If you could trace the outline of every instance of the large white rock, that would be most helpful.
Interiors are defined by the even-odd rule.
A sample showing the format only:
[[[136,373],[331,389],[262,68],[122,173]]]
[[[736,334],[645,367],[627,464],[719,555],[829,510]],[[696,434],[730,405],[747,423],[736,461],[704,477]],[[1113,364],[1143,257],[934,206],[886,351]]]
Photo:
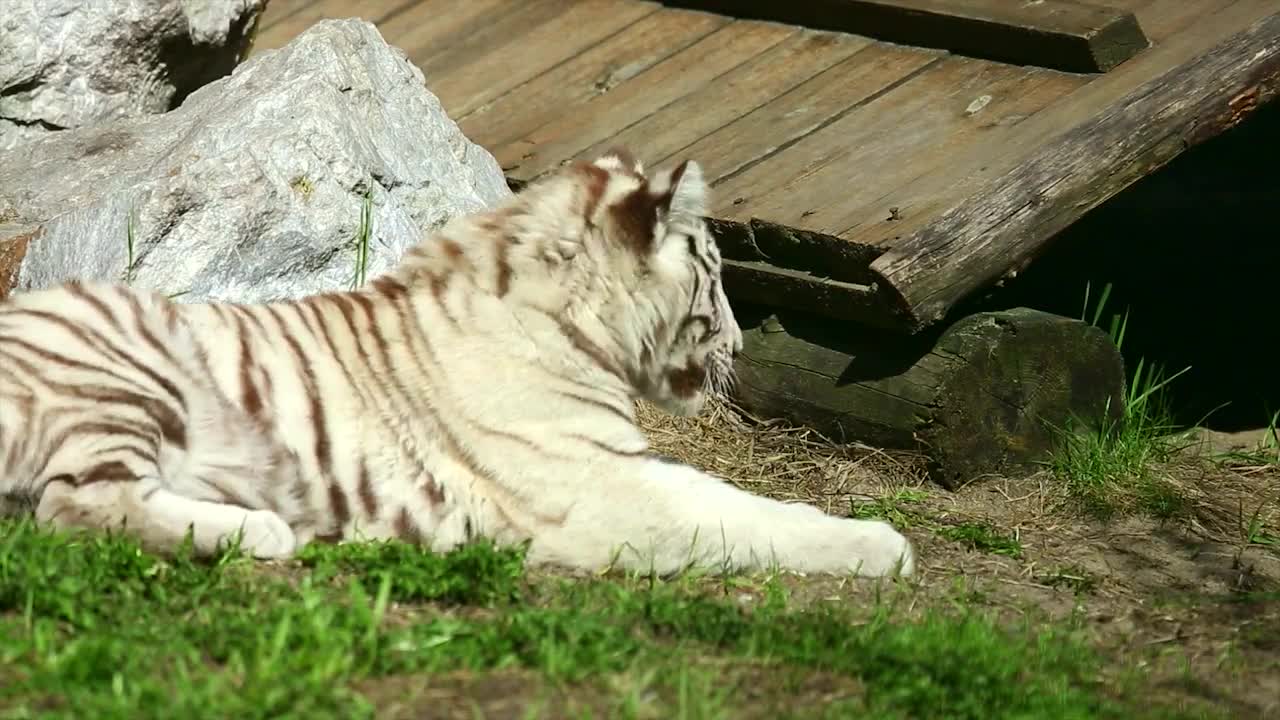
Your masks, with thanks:
[[[249,35],[267,0],[0,0],[0,151],[43,133],[170,110],[193,90],[232,71],[249,47]]]
[[[511,194],[494,156],[469,141],[425,86],[422,74],[399,50],[388,46],[374,26],[362,20],[331,20],[318,23],[283,48],[254,57],[228,77],[197,90],[176,110],[160,115],[51,134],[0,155],[0,239],[30,238],[15,281],[18,289],[45,286],[73,277],[123,281],[193,300],[261,301],[349,286],[356,277],[363,211],[371,210],[366,278],[388,269],[422,234],[456,215],[477,211]],[[129,237],[133,236],[133,265],[129,266]]]

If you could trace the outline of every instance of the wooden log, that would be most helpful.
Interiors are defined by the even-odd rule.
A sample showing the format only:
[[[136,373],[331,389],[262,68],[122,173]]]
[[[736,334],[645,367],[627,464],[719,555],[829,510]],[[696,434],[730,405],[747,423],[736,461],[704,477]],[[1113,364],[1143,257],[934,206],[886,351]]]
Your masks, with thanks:
[[[761,416],[785,418],[815,428],[838,442],[860,442],[876,447],[920,451],[928,458],[931,479],[951,489],[987,474],[1021,470],[1044,458],[1063,427],[1079,428],[1123,413],[1124,365],[1117,348],[1102,330],[1080,321],[1024,308],[970,315],[944,329],[905,336],[880,331],[836,329],[834,323],[814,316],[778,312],[753,323],[751,308],[742,312],[746,343],[737,363],[736,401]]]
[[[870,265],[884,285],[901,295],[899,316],[912,319],[906,330],[918,330],[944,317],[953,306],[972,292],[1030,264],[1056,234],[1136,180],[1150,174],[1188,148],[1224,132],[1280,93],[1280,11],[1259,19],[1190,62],[1169,69],[1132,91],[1121,71],[1099,79],[1032,119],[1016,134],[1006,139],[1006,150],[981,157],[981,171],[963,179],[950,175],[911,189],[911,195],[920,200],[903,199],[903,222],[873,224],[868,231],[843,236],[862,244],[889,248]],[[1231,12],[1214,19],[1200,32],[1187,33],[1161,49],[1172,54],[1181,53],[1178,43],[1193,43],[1239,21]],[[1254,6],[1243,2],[1240,14]]]
[[[1013,2],[1006,0],[756,0],[662,0],[666,5],[714,12],[740,18],[759,19],[866,36],[902,44],[950,50],[968,56],[1079,73],[1106,72],[1151,45],[1132,12],[1062,0],[1038,0],[1034,2]]]

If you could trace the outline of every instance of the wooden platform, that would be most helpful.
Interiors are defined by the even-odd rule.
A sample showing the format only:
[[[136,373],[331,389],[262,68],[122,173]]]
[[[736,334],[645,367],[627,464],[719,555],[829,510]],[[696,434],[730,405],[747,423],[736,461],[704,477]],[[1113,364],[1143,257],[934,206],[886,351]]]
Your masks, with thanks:
[[[734,295],[912,333],[937,321],[959,300],[1027,264],[1063,226],[1193,144],[1229,128],[1275,94],[1280,78],[1280,4],[1273,0],[1092,0],[1105,11],[1048,17],[1066,49],[1092,43],[1070,63],[1093,57],[1104,72],[1079,74],[1050,69],[1054,62],[1018,64],[952,53],[936,31],[929,47],[897,44],[871,37],[881,31],[868,20],[864,35],[747,19],[638,0],[270,0],[254,53],[280,46],[322,17],[364,17],[423,69],[429,86],[471,139],[492,151],[510,177],[519,182],[616,144],[627,144],[650,166],[691,158],[701,162],[714,186],[714,217],[726,257],[726,286]],[[894,0],[942,16],[1004,12],[1014,4],[980,0]],[[1115,28],[1116,45],[1098,49],[1088,22]],[[797,9],[838,0],[788,0]],[[840,0],[846,4],[893,5],[889,0]],[[1124,24],[1131,11],[1141,32]]]

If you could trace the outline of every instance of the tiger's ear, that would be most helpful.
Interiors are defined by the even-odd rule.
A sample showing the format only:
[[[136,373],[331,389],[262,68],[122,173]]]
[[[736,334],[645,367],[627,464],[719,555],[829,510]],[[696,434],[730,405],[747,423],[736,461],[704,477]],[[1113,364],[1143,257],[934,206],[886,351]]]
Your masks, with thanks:
[[[695,161],[687,160],[668,172],[668,187],[660,198],[659,207],[660,211],[671,216],[679,216],[695,219],[705,216],[708,192],[700,166]]]

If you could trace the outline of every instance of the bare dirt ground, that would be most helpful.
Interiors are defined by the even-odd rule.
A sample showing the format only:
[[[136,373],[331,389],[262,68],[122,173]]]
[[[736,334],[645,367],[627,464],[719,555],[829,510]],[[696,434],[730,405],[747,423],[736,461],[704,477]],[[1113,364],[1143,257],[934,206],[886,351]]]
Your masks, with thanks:
[[[1280,469],[1275,465],[1228,464],[1207,459],[1200,448],[1159,471],[1178,486],[1188,511],[1166,522],[1132,516],[1100,523],[1075,510],[1048,471],[1024,479],[988,478],[952,493],[927,481],[917,459],[868,449],[840,449],[809,432],[761,422],[724,407],[698,418],[682,419],[646,412],[642,417],[657,450],[726,477],[750,491],[789,501],[807,501],[835,514],[849,514],[854,507],[879,507],[914,540],[920,560],[918,575],[900,586],[911,612],[959,603],[987,608],[1011,622],[1077,621],[1092,643],[1114,661],[1102,676],[1143,676],[1164,699],[1188,707],[1213,707],[1235,718],[1280,718]],[[793,577],[788,580],[797,601],[874,602],[876,583]],[[1238,438],[1210,438],[1215,449]]]

